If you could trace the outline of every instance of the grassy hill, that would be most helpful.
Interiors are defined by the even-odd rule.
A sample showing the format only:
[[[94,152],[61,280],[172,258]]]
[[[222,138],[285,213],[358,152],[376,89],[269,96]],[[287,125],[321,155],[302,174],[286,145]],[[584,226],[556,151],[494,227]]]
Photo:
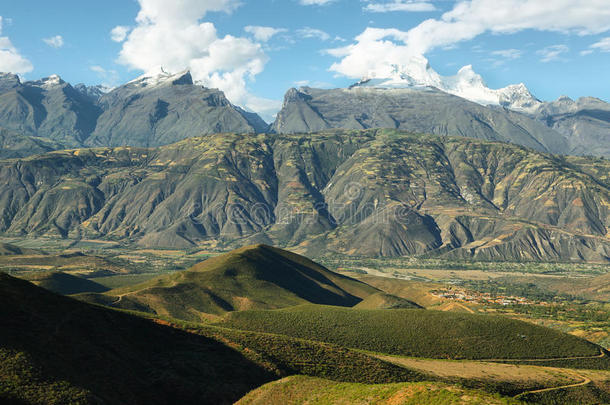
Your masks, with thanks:
[[[26,273],[22,278],[27,280],[38,286],[53,292],[64,295],[68,295],[77,294],[85,292],[96,292],[98,293],[108,291],[108,288],[94,281],[80,277],[60,272],[43,272],[41,273]]]
[[[46,291],[27,282],[0,273],[0,317],[2,324],[0,331],[0,403],[59,404],[71,403],[78,404],[170,404],[174,403],[201,404],[203,398],[212,403],[231,403],[261,384],[277,378],[273,370],[246,357],[241,353],[213,339],[191,334],[130,315],[90,305]]]
[[[219,315],[232,311],[255,309],[273,309],[311,303],[349,307],[358,304],[365,297],[380,291],[359,281],[334,273],[306,258],[283,250],[263,245],[256,245],[242,248],[226,254],[206,260],[186,271],[157,278],[141,284],[111,291],[103,296],[87,295],[81,298],[89,301],[126,309],[138,310],[189,321],[199,321],[208,319],[210,314]]]
[[[267,384],[251,392],[239,401],[236,405],[254,405],[304,403],[311,405],[334,404],[373,404],[380,405],[403,404],[407,405],[434,404],[473,404],[486,405],[519,404],[519,401],[482,392],[439,383],[422,382],[418,383],[405,383],[373,385],[349,383],[338,383],[333,381],[303,376],[293,376]]]
[[[367,297],[361,302],[354,306],[355,309],[403,309],[407,308],[416,309],[422,309],[423,307],[413,302],[406,299],[382,292],[374,294]]]
[[[537,359],[599,355],[601,348],[583,339],[546,328],[505,317],[410,309],[394,310],[363,310],[311,305],[305,305],[274,311],[247,311],[228,314],[222,325],[238,329],[260,331],[344,345],[348,347],[381,353],[418,357],[454,359]]]
[[[4,243],[0,243],[0,256],[7,256],[18,255],[33,254],[40,253],[35,250],[23,248],[12,244]]]

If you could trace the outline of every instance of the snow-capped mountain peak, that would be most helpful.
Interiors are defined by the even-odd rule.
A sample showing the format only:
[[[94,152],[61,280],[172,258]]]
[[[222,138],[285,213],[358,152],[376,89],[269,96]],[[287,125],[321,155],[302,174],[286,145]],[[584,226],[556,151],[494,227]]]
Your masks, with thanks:
[[[141,87],[158,86],[166,84],[194,84],[189,70],[184,70],[178,73],[172,73],[168,72],[161,67],[154,69],[127,83],[130,85],[136,85]]]
[[[422,56],[417,56],[410,59],[406,65],[392,65],[388,77],[372,77],[363,79],[352,87],[393,88],[406,88],[431,87],[469,100],[484,105],[496,105],[522,111],[533,111],[542,103],[535,98],[523,83],[509,86],[499,89],[490,89],[485,83],[481,75],[475,72],[471,65],[464,66],[453,76],[442,76],[431,67],[427,59]]]
[[[57,86],[59,86],[65,83],[58,74],[53,74],[51,76],[34,81],[26,82],[29,85],[42,88],[47,90]]]

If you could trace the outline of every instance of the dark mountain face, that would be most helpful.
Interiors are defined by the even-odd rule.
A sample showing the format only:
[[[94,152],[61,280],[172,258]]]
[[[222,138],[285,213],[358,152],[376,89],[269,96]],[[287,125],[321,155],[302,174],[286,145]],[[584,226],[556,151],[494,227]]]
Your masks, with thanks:
[[[189,73],[141,78],[106,93],[101,86],[87,86],[80,84],[74,87],[55,76],[36,81],[22,83],[16,75],[0,74],[0,127],[10,131],[21,140],[4,141],[2,156],[24,156],[23,137],[45,138],[48,144],[59,143],[57,150],[63,147],[102,146],[119,146],[126,145],[143,147],[166,145],[189,137],[222,132],[250,133],[265,132],[268,126],[259,116],[232,105],[220,91],[206,88],[194,84]],[[40,148],[34,148],[29,155],[41,152]],[[14,149],[8,145],[19,143]],[[9,149],[19,151],[9,153]]]
[[[123,239],[146,246],[187,247],[206,242],[232,247],[255,243],[265,243],[296,248],[298,252],[315,256],[331,252],[371,256],[421,255],[500,260],[573,260],[608,261],[610,257],[610,191],[608,179],[610,164],[604,159],[558,158],[513,145],[462,138],[414,135],[393,130],[338,131],[298,135],[244,135],[222,134],[193,138],[155,149],[113,148],[55,152],[22,160],[0,162],[0,232],[13,235],[39,235]]]

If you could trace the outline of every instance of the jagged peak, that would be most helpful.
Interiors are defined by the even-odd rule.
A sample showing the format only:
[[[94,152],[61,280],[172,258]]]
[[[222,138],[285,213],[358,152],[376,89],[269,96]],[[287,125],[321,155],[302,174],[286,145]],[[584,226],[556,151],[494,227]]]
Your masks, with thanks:
[[[26,82],[26,85],[48,89],[66,84],[60,76],[56,74],[53,74],[49,76],[38,80]]]
[[[150,71],[127,83],[127,85],[134,85],[142,87],[148,87],[166,85],[193,85],[194,83],[190,70],[186,69],[177,73],[171,73],[167,71],[162,67],[159,68],[150,70]]]
[[[463,66],[454,76],[442,76],[431,67],[428,60],[423,56],[419,55],[410,58],[405,65],[392,65],[387,76],[383,77],[372,75],[362,80],[349,88],[366,87],[386,89],[391,88],[435,88],[444,92],[458,96],[483,105],[498,105],[517,110],[530,110],[535,108],[541,103],[531,93],[523,83],[508,86],[497,90],[489,88],[480,74],[476,73],[472,65]]]
[[[8,72],[0,72],[0,80],[15,80],[19,82],[20,82],[20,79],[18,75]]]
[[[310,88],[306,87],[300,87],[299,89],[295,88],[290,88],[286,93],[284,99],[284,106],[288,103],[298,101],[307,98],[307,94],[305,92]]]

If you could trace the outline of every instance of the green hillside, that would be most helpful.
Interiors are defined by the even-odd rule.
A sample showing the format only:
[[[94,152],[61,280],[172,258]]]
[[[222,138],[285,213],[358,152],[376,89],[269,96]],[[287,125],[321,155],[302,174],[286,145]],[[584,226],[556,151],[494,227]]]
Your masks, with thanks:
[[[149,320],[90,305],[46,291],[27,282],[0,273],[0,317],[2,324],[0,331],[0,403],[57,404],[202,404],[202,397],[211,403],[232,403],[254,387],[277,378],[272,369],[247,358],[241,353],[215,340],[156,324]]]
[[[451,359],[536,359],[600,355],[601,348],[585,340],[550,329],[505,317],[410,309],[392,310],[362,310],[310,305],[271,311],[247,311],[228,314],[222,325],[238,329],[269,332],[301,338],[340,344],[347,347],[382,353],[416,357]]]
[[[412,301],[393,295],[381,292],[374,294],[367,297],[361,302],[354,306],[355,309],[404,309],[408,308],[415,309],[422,309],[423,307]]]
[[[348,383],[339,383],[323,379],[301,376],[294,376],[267,384],[251,392],[239,401],[236,405],[298,404],[318,405],[335,404],[372,404],[381,405],[402,404],[406,405],[437,404],[463,404],[486,405],[519,404],[523,402],[478,391],[451,386],[439,383],[405,383],[372,385]]]
[[[12,244],[4,243],[0,243],[0,256],[6,256],[19,255],[32,254],[41,253],[31,249],[22,248]]]
[[[198,321],[210,318],[209,314],[220,315],[230,311],[254,309],[273,309],[311,303],[349,307],[355,305],[365,297],[380,291],[359,281],[334,273],[306,258],[283,250],[263,245],[256,245],[239,249],[221,256],[211,258],[183,272],[157,278],[142,284],[111,291],[102,296],[86,295],[81,299],[120,308],[138,310],[189,321]]]
[[[66,295],[78,294],[85,292],[96,292],[98,293],[108,291],[108,289],[102,285],[91,280],[61,272],[45,272],[39,273],[26,273],[22,278],[27,280],[38,286],[59,294]]]

